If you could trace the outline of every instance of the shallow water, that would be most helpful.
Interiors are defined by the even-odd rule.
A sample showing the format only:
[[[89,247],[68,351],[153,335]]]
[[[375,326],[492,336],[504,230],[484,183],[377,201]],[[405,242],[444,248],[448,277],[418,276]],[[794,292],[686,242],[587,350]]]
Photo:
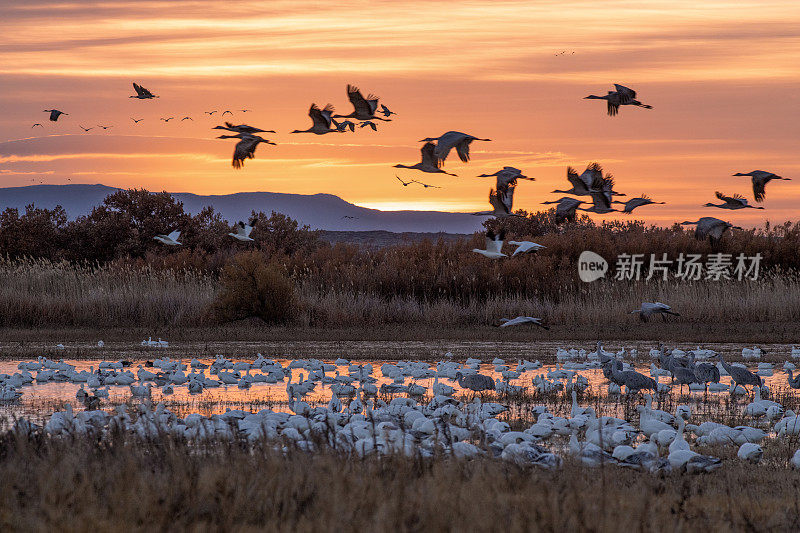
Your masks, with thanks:
[[[249,389],[242,389],[235,385],[221,385],[216,388],[204,389],[201,393],[189,394],[187,385],[173,385],[174,393],[166,396],[160,387],[153,386],[150,397],[154,403],[164,401],[179,417],[192,411],[208,415],[221,413],[230,408],[240,408],[251,412],[266,408],[278,411],[289,411],[286,379],[273,384],[253,383]],[[53,382],[39,383],[35,382],[21,388],[22,396],[17,402],[0,404],[0,414],[9,418],[24,416],[41,421],[54,411],[63,409],[65,402],[69,402],[77,409],[81,408],[75,397],[81,385],[68,382]],[[600,369],[584,369],[576,372],[589,380],[589,393],[602,398],[601,407],[603,414],[620,416],[622,408],[618,398],[607,395],[608,385]],[[101,408],[109,409],[122,403],[143,401],[132,397],[130,386],[109,386],[109,399],[102,399]],[[557,367],[548,363],[541,368],[524,372],[519,378],[510,380],[510,384],[526,387],[526,393],[533,393],[532,378],[541,374],[546,375]],[[315,389],[303,398],[310,405],[327,404],[332,395],[331,386],[318,382]],[[394,380],[381,374],[380,366],[384,363],[396,363],[397,359],[379,360],[352,360],[351,364],[372,365],[377,388]],[[772,391],[787,390],[786,374],[781,370],[782,364],[775,364],[774,376],[762,378]],[[691,392],[684,386],[681,402],[702,406],[706,402],[703,391]],[[64,359],[65,362],[75,366],[77,371],[96,369],[101,360],[80,360]],[[18,372],[19,360],[0,361],[0,373],[11,374]],[[493,364],[482,363],[479,372],[497,380],[504,380]],[[636,370],[650,376],[649,355],[640,352]],[[472,391],[461,389],[455,381],[445,378],[440,381],[454,387],[458,396],[473,397]],[[415,380],[406,377],[405,384],[416,383],[429,389],[425,397],[431,397],[430,389],[434,378]],[[136,374],[138,367],[145,364],[146,359],[129,359],[132,364],[126,368]],[[303,369],[292,369],[292,382],[297,384],[299,376],[308,377],[308,372]],[[572,401],[562,391],[559,410],[568,410]],[[419,346],[393,346],[410,354],[419,350]],[[166,351],[158,350],[151,353],[150,360],[166,355]],[[677,402],[680,392],[676,386],[668,395]],[[292,359],[273,359],[286,369]],[[348,366],[340,366],[336,368],[341,375],[348,375]],[[708,393],[710,398],[728,397],[728,393]],[[480,357],[481,346],[473,346],[473,357]],[[203,374],[212,379],[219,379],[206,368]],[[517,358],[505,362],[514,371]],[[209,366],[214,358],[197,358]],[[244,357],[231,360],[252,362],[254,358]],[[548,359],[554,359],[555,351],[551,346]],[[346,406],[352,398],[342,397],[342,404]],[[495,394],[489,393],[485,399],[498,399]],[[335,359],[322,359],[324,363],[333,364]],[[724,375],[721,381],[727,384],[731,379]],[[669,377],[661,377],[661,383],[669,383]],[[191,358],[186,358],[181,361],[188,366]],[[431,363],[429,367],[435,371],[436,363]],[[508,397],[499,397],[500,401],[509,401]],[[249,372],[256,374],[262,372],[257,369]],[[154,373],[158,368],[146,368]],[[752,371],[757,364],[749,364]],[[393,396],[407,396],[404,392]],[[539,353],[544,348],[537,346]],[[192,369],[187,367],[187,376]]]

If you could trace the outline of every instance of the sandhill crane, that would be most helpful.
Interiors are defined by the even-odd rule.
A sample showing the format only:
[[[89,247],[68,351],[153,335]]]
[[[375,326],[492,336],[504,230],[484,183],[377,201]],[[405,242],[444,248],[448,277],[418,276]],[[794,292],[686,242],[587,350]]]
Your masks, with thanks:
[[[702,206],[705,207],[714,207],[724,209],[735,210],[747,208],[764,209],[764,207],[758,206],[759,207],[749,205],[747,199],[737,193],[732,196],[727,196],[717,190],[714,195],[725,203],[719,204],[707,203]]]
[[[498,218],[503,218],[511,216],[519,216],[512,213],[513,203],[513,196],[516,184],[509,184],[505,189],[501,188],[497,189],[490,189],[489,198],[489,203],[493,206],[493,211],[486,211],[471,213],[474,215],[485,215],[494,216]]]
[[[653,204],[665,204],[665,202],[656,202],[652,200],[646,195],[642,194],[640,197],[632,198],[625,202],[617,201],[610,202],[612,203],[624,204],[625,206],[622,211],[624,213],[629,214],[635,209],[642,206]]]
[[[67,115],[69,114],[56,109],[50,109],[42,111],[50,113],[49,120],[54,122],[58,120],[61,115]]]
[[[352,133],[355,129],[355,125],[352,121],[348,120],[343,121],[337,124],[337,129],[340,131],[344,131],[349,128]]]
[[[36,123],[32,125],[32,129],[33,128],[37,126],[42,127],[44,126],[40,123]]]
[[[133,83],[133,87],[137,95],[132,95],[128,98],[144,99],[148,99],[159,98],[150,91],[134,82]]]
[[[385,116],[383,117],[389,117],[392,115],[398,114],[388,109],[388,107],[383,104],[381,104],[381,108],[380,112]]]
[[[725,232],[730,228],[739,229],[743,228],[735,226],[725,221],[712,217],[701,217],[697,222],[685,221],[679,225],[696,225],[695,236],[698,240],[703,240],[708,237],[712,245],[716,245],[720,240]]]
[[[165,123],[169,122],[169,121],[174,119],[174,117],[161,117],[160,120],[165,122]]]
[[[144,120],[143,118],[137,119],[131,117],[131,120],[135,123],[133,124],[137,124],[143,120]]]
[[[509,241],[508,244],[512,245],[517,246],[517,248],[512,255],[512,257],[521,254],[534,253],[546,247],[542,245],[529,241]]]
[[[542,202],[542,204],[557,204],[555,216],[555,222],[559,224],[566,221],[575,222],[577,215],[576,210],[580,204],[585,203],[583,201],[567,197],[563,197],[556,201],[552,201]]]
[[[235,232],[228,233],[228,235],[240,241],[247,241],[251,242],[255,240],[249,237],[258,219],[252,218],[247,225],[241,221],[235,226]]]
[[[375,120],[392,121],[388,118],[382,118],[375,115],[378,105],[379,97],[371,94],[364,98],[358,87],[348,84],[347,87],[347,95],[355,111],[347,115],[334,115],[334,118],[354,118],[362,121]]]
[[[312,119],[313,126],[306,130],[295,130],[290,133],[311,133],[319,135],[334,132],[340,132],[336,121],[333,121],[332,116],[334,108],[331,104],[326,105],[324,109],[320,109],[316,104],[312,104],[307,115]]]
[[[496,177],[497,188],[502,188],[507,186],[512,183],[516,185],[517,180],[519,179],[531,181],[535,181],[535,178],[528,177],[522,174],[522,171],[516,168],[508,166],[504,166],[506,167],[491,174],[482,174],[477,177]]]
[[[543,322],[541,318],[532,317],[528,316],[519,316],[512,319],[505,318],[501,318],[496,326],[502,328],[513,326],[525,324],[533,324],[547,330],[551,329],[542,323]]]
[[[760,387],[762,384],[761,378],[755,374],[742,367],[728,364],[720,353],[717,356],[724,369],[730,374],[731,378],[735,385],[743,385],[741,386],[751,385]],[[733,394],[735,387],[731,387],[731,394]]]
[[[408,182],[403,181],[399,176],[396,176],[397,180],[399,180],[402,184],[402,185],[406,187],[411,184],[414,183],[416,183],[416,180],[412,180]]]
[[[166,245],[175,246],[183,244],[177,240],[180,238],[181,232],[179,231],[174,231],[168,234],[155,235],[154,239]]]
[[[608,91],[606,96],[589,95],[583,99],[602,99],[607,101],[607,109],[609,117],[617,115],[620,106],[625,105],[632,105],[652,110],[652,106],[642,103],[636,99],[636,92],[630,88],[614,83],[616,91]]]
[[[488,390],[495,390],[495,385],[494,381],[491,377],[480,374],[470,374],[465,376],[460,372],[456,372],[455,378],[460,387],[469,389],[475,392],[480,392]]]
[[[497,236],[492,230],[488,230],[485,237],[485,249],[483,250],[476,248],[472,251],[491,259],[496,259],[508,256],[502,252],[502,248],[505,235],[505,232],[502,228]]]
[[[413,169],[428,173],[441,173],[453,176],[457,176],[441,169],[441,165],[435,157],[434,153],[436,146],[433,142],[427,142],[421,149],[421,162],[414,165],[410,165],[397,164],[393,166],[397,168]]]
[[[680,314],[673,311],[669,305],[658,302],[643,302],[640,309],[631,311],[631,314],[638,314],[640,319],[644,322],[648,321],[650,317],[656,314],[660,314],[665,323],[667,314],[676,316],[680,316]]]
[[[242,133],[235,135],[224,135],[217,137],[221,139],[239,138],[240,140],[235,147],[232,159],[232,166],[237,169],[242,167],[245,159],[253,159],[255,151],[259,143],[263,143],[273,145],[277,144],[259,136]]]
[[[229,122],[225,122],[223,126],[216,126],[211,129],[218,129],[230,131],[247,134],[264,133],[275,133],[275,130],[265,130],[258,128],[245,124],[235,125]]]
[[[450,153],[451,149],[455,148],[460,160],[466,163],[470,161],[469,146],[474,141],[491,141],[491,139],[485,138],[479,138],[465,133],[454,131],[449,131],[436,138],[429,137],[420,140],[419,142],[437,142],[436,146],[435,155],[439,163],[442,164]]]
[[[416,180],[412,180],[416,183],[419,184],[425,188],[442,188],[442,187],[424,183]]]
[[[742,173],[738,172],[732,175],[735,176],[751,176],[752,185],[755,199],[756,202],[762,202],[765,196],[765,187],[768,182],[772,180],[791,180],[791,178],[782,177],[770,172],[758,170],[755,170],[747,173]]]
[[[377,131],[377,127],[375,123],[371,121],[364,121],[359,124],[359,127],[362,128],[369,126],[373,131]]]

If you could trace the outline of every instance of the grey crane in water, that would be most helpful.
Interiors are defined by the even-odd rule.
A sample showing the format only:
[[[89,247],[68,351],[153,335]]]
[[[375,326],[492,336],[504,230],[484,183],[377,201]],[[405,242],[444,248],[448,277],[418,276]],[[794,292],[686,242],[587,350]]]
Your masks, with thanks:
[[[793,377],[793,373],[792,369],[788,369],[787,371],[788,375],[788,383],[791,389],[800,389],[800,375],[796,376],[798,377]]]
[[[609,116],[613,116],[618,115],[619,107],[625,105],[631,105],[641,107],[647,109],[652,109],[652,106],[642,103],[636,99],[636,92],[628,87],[614,83],[616,91],[609,91],[605,96],[589,95],[583,99],[601,99],[607,101],[607,111]]]
[[[747,208],[760,209],[766,209],[761,206],[755,206],[749,205],[748,200],[741,195],[735,194],[732,196],[728,196],[718,191],[714,193],[718,199],[722,200],[723,204],[715,204],[710,202],[703,205],[703,207],[714,207],[724,209],[735,210]]]
[[[631,314],[638,314],[640,319],[644,322],[647,322],[650,317],[657,314],[661,315],[665,323],[667,314],[671,315],[680,316],[680,314],[673,311],[669,305],[658,302],[642,302],[640,309],[631,311]]]
[[[782,177],[770,172],[759,170],[755,170],[747,173],[736,172],[733,176],[750,176],[754,194],[755,202],[763,202],[765,195],[765,187],[768,182],[772,180],[791,180],[791,178]]]
[[[699,240],[709,239],[712,246],[716,245],[721,239],[723,235],[729,228],[742,229],[741,227],[735,226],[730,223],[714,217],[703,217],[696,221],[684,221],[679,225],[696,225],[695,234],[695,238]]]
[[[469,374],[465,376],[461,372],[457,372],[455,376],[460,387],[469,389],[475,392],[480,392],[488,390],[495,390],[495,383],[492,377],[480,374]]]
[[[728,364],[723,358],[722,354],[718,354],[718,358],[724,369],[730,374],[731,378],[735,385],[743,385],[741,386],[751,385],[760,387],[762,384],[761,378],[755,374],[742,367]],[[733,387],[730,392],[733,394]]]
[[[49,120],[54,122],[58,120],[61,115],[67,115],[69,114],[56,109],[50,109],[42,111],[50,113]]]
[[[401,168],[417,170],[428,173],[441,173],[453,176],[457,176],[441,169],[441,163],[436,158],[434,154],[436,146],[434,142],[428,142],[420,149],[421,157],[421,161],[413,165],[396,164],[393,168]]]
[[[128,98],[144,99],[148,99],[159,98],[150,91],[134,82],[133,83],[133,87],[137,95],[132,95]]]
[[[624,204],[625,206],[621,212],[628,214],[632,213],[634,209],[647,205],[654,204],[665,204],[665,202],[656,202],[651,199],[646,195],[642,194],[640,197],[632,198],[625,202],[617,201],[617,200],[610,202],[613,203]]]
[[[420,140],[419,142],[436,142],[436,148],[434,154],[439,164],[443,164],[452,149],[455,148],[460,160],[466,163],[470,161],[470,155],[469,151],[470,145],[473,141],[491,141],[491,139],[485,138],[479,138],[469,134],[455,131],[449,131],[436,138],[428,137]]]
[[[573,198],[563,197],[556,201],[551,201],[541,202],[545,205],[550,204],[556,204],[555,221],[558,224],[568,221],[574,223],[577,217],[576,209],[584,202]]]
[[[698,363],[694,369],[695,375],[699,383],[703,383],[706,387],[707,391],[708,382],[719,383],[720,379],[720,374],[719,370],[715,365],[708,363]]]
[[[294,130],[290,133],[312,133],[317,135],[321,135],[333,132],[340,132],[337,122],[332,119],[334,108],[331,104],[326,105],[322,110],[313,102],[307,114],[312,120],[312,127],[306,130]]]
[[[237,138],[241,140],[235,145],[232,161],[233,168],[238,169],[242,167],[245,159],[250,159],[254,158],[254,153],[259,143],[274,145],[277,144],[259,136],[242,133],[235,135],[224,135],[217,137],[221,139]]]

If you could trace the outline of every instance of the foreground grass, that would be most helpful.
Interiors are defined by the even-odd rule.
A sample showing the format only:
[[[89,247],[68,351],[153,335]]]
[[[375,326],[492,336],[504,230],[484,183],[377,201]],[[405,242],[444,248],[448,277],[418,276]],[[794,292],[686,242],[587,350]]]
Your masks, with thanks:
[[[4,531],[65,529],[70,530],[185,530],[189,529],[297,531],[579,531],[661,531],[687,529],[709,531],[751,530],[796,530],[800,525],[800,475],[779,465],[754,466],[728,460],[722,469],[710,475],[657,477],[617,468],[589,469],[568,463],[560,470],[552,472],[489,459],[465,461],[444,458],[424,459],[417,457],[347,458],[331,450],[310,455],[293,449],[282,452],[265,443],[216,442],[198,446],[165,437],[151,442],[136,441],[116,434],[100,442],[90,438],[52,439],[36,435],[30,438],[8,433],[0,438],[0,527]]]

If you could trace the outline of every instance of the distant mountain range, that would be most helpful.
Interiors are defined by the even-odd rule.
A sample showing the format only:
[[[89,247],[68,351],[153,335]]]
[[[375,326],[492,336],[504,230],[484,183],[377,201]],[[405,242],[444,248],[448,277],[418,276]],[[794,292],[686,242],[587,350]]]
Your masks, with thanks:
[[[171,193],[175,198],[183,203],[186,211],[195,214],[206,206],[211,206],[230,222],[245,220],[253,210],[262,211],[268,214],[272,211],[280,212],[314,229],[333,231],[373,231],[382,230],[394,232],[469,234],[482,229],[481,224],[485,218],[463,213],[431,211],[383,211],[359,207],[331,194],[317,194],[309,195],[263,192],[244,192],[235,194],[203,196],[190,193]],[[70,184],[66,185],[36,185],[20,187],[0,188],[0,211],[10,207],[24,210],[26,205],[33,204],[42,208],[52,208],[59,204],[65,209],[70,219],[87,214],[106,197],[119,189],[103,185]]]

